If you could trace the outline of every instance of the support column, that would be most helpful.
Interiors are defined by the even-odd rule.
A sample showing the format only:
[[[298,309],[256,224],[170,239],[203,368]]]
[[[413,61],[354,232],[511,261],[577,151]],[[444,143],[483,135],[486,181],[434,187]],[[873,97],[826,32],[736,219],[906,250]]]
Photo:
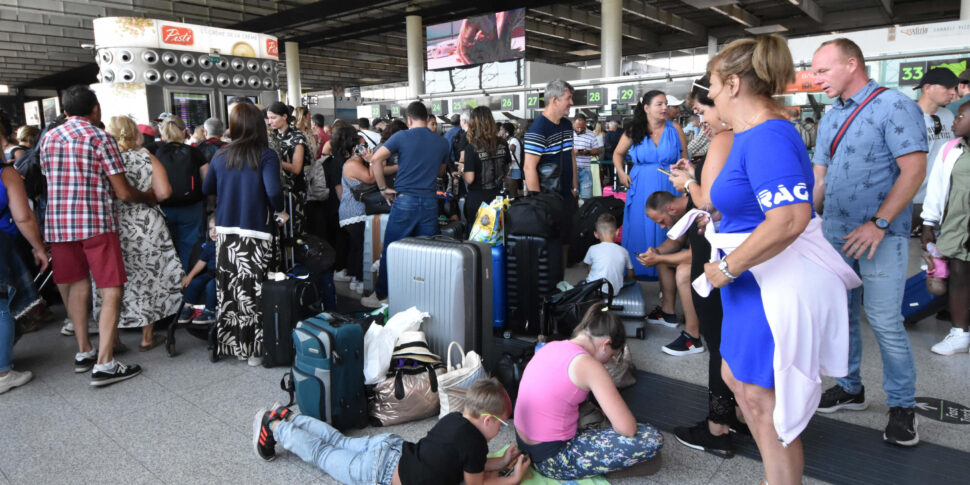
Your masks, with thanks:
[[[622,0],[601,0],[601,76],[605,78],[618,77],[621,72],[622,42]]]
[[[708,58],[710,59],[714,57],[717,53],[717,39],[713,36],[708,36]]]
[[[422,21],[422,17],[415,15],[408,15],[406,18],[406,32],[408,64],[408,98],[414,100],[425,93],[425,86],[424,77],[426,50]]]
[[[959,19],[962,21],[970,21],[970,0],[961,0],[960,7],[960,15]]]
[[[285,42],[285,53],[287,81],[287,104],[296,107],[301,106],[301,96],[302,92],[300,74],[300,57],[298,43],[294,42]]]

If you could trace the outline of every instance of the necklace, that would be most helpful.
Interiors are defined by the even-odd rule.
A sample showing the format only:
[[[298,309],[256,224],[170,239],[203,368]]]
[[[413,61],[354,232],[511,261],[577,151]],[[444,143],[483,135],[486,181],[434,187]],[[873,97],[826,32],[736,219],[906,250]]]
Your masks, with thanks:
[[[763,122],[768,119],[762,117],[766,112],[770,112],[772,110],[766,107],[761,110],[752,117],[745,120],[741,120],[742,128],[735,131],[744,131]]]

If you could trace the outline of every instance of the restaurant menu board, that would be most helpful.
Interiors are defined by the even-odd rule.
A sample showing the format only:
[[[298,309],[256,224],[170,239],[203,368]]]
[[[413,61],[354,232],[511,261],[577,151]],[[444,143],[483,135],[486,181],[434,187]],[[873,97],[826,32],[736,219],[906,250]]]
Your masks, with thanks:
[[[93,26],[96,48],[116,47],[167,48],[184,51],[208,53],[265,59],[279,60],[279,46],[277,37],[264,34],[159,20],[131,17],[106,17],[93,19]]]
[[[25,114],[26,118],[26,124],[32,126],[41,127],[41,112],[40,103],[37,101],[32,101],[24,103]]]
[[[61,108],[59,102],[59,98],[55,96],[55,97],[46,98],[42,100],[43,118],[48,122],[52,122],[58,117],[61,112]]]
[[[206,120],[211,117],[211,102],[209,94],[195,93],[185,93],[173,92],[171,95],[171,112],[182,119],[188,129],[192,130],[195,127],[203,125]]]

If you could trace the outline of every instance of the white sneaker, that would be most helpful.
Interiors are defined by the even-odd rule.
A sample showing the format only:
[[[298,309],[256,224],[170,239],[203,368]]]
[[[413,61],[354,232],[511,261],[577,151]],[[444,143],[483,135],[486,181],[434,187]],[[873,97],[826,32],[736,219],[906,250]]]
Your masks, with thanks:
[[[387,299],[386,298],[382,300],[377,297],[375,291],[369,295],[362,298],[360,301],[363,306],[370,308],[378,308],[387,303]]]
[[[6,375],[0,378],[0,394],[4,393],[16,387],[22,386],[27,383],[33,378],[33,374],[29,371],[19,372],[11,369]]]
[[[970,347],[970,333],[959,328],[951,328],[949,334],[940,342],[934,345],[931,349],[932,352],[943,355],[951,355],[960,352],[967,352]]]
[[[263,361],[262,357],[256,356],[250,356],[247,362],[249,366],[258,367],[256,366],[261,366]]]
[[[75,334],[73,324],[69,317],[64,318],[64,324],[61,329],[60,333],[65,336],[74,336]],[[88,329],[89,335],[94,334],[98,334],[99,330],[98,323],[94,321],[93,317],[89,316]]]
[[[334,275],[333,280],[336,282],[346,282],[351,281],[351,277],[346,274],[346,270],[342,270],[338,272],[335,272]]]
[[[355,279],[350,282],[350,289],[355,292],[362,295],[364,290],[363,286],[363,282]]]

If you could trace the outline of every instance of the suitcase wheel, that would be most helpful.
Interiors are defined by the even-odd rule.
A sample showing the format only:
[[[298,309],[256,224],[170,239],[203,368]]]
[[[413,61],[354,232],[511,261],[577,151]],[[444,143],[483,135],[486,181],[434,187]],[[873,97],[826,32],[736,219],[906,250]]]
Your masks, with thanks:
[[[636,331],[636,338],[643,340],[645,339],[645,329],[643,328],[638,328]]]

